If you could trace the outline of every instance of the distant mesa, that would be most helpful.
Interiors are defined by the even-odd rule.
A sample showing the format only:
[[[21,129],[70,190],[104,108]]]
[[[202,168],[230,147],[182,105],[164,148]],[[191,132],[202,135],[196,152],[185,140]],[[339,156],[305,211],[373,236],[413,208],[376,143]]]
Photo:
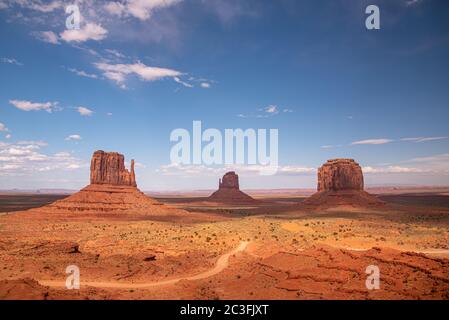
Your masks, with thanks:
[[[384,203],[376,197],[364,191],[364,180],[362,170],[359,164],[352,159],[341,158],[329,160],[318,169],[318,179],[317,192],[303,202],[303,204],[315,206],[336,206],[341,205],[364,206],[380,205]]]
[[[84,213],[121,213],[126,212],[133,213],[154,214],[158,215],[167,213],[171,214],[184,213],[184,210],[179,210],[167,207],[161,203],[147,196],[137,188],[136,179],[134,169],[134,160],[131,161],[131,167],[130,172],[125,166],[124,156],[116,152],[107,152],[99,150],[94,152],[91,162],[90,173],[90,184],[76,193],[68,197],[36,210],[54,213],[69,213],[73,212]]]
[[[237,174],[233,171],[225,173],[222,179],[219,179],[219,189],[212,194],[208,199],[209,201],[225,203],[239,203],[237,204],[245,203],[258,202],[255,199],[243,192],[239,188],[239,178]]]

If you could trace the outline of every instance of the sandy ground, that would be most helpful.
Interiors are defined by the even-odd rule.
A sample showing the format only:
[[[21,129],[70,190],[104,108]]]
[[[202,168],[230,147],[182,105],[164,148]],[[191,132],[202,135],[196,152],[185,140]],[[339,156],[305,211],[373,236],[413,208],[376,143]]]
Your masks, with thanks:
[[[294,195],[290,202],[276,196],[255,207],[223,206],[185,199],[177,200],[175,205],[192,210],[189,217],[165,217],[66,215],[37,214],[29,211],[0,216],[0,299],[32,298],[37,299],[449,299],[449,207],[430,205],[427,197],[421,206],[413,198],[410,205],[400,201],[393,201],[381,208],[363,208],[345,207],[311,210],[302,208]],[[80,269],[81,290],[68,290],[63,287],[66,279],[65,268],[69,265],[77,265]],[[365,283],[368,275],[364,272],[369,265],[377,265],[380,271],[380,290],[368,290]],[[191,207],[203,208],[199,213]]]

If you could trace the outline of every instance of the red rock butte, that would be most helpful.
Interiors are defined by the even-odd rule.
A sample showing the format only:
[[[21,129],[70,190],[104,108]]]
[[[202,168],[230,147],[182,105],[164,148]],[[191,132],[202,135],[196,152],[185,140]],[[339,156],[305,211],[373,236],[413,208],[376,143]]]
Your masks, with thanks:
[[[123,155],[116,152],[105,152],[100,150],[95,152],[92,157],[90,171],[90,184],[76,193],[66,198],[57,201],[51,204],[34,210],[52,213],[120,213],[153,214],[159,215],[164,214],[169,214],[184,213],[184,210],[179,210],[167,207],[158,201],[147,196],[137,188],[134,167],[134,160],[131,161],[131,169],[129,172],[125,167],[125,160]]]
[[[131,160],[131,173],[126,169],[124,163],[124,156],[116,152],[105,152],[101,150],[94,152],[91,162],[90,175],[90,184],[103,184],[120,185],[137,187],[134,169],[134,160]]]
[[[225,174],[222,179],[219,179],[219,189],[212,194],[208,199],[209,201],[225,203],[237,203],[237,204],[254,202],[257,201],[239,189],[239,176],[234,172],[232,171]]]
[[[342,205],[363,206],[380,205],[384,203],[376,197],[364,191],[364,181],[362,169],[359,164],[352,159],[341,158],[329,160],[318,169],[318,177],[317,192],[302,203],[306,205],[330,207]]]

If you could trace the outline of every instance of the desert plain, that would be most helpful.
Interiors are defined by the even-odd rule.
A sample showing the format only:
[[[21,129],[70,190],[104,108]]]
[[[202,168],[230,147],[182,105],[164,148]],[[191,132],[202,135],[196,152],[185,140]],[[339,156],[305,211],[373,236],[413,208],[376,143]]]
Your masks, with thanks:
[[[354,206],[340,206],[336,208],[308,208],[300,204],[309,194],[303,190],[284,191],[268,190],[250,192],[258,201],[249,205],[237,205],[207,202],[207,196],[167,195],[158,194],[158,200],[165,206],[184,210],[175,215],[91,214],[85,213],[60,214],[29,210],[3,213],[0,217],[0,299],[292,299],[449,299],[449,188],[417,188],[376,188],[371,191],[386,204],[380,207],[366,208]],[[48,203],[47,196],[33,194],[21,195],[8,194],[1,197],[0,212],[12,204],[3,199],[18,199],[15,209],[28,208],[30,202],[37,206]],[[65,285],[66,275],[65,270],[68,265],[77,265],[80,269],[81,286],[79,290],[66,290]],[[365,283],[367,276],[365,270],[368,265],[377,265],[380,271],[380,290],[367,290]]]

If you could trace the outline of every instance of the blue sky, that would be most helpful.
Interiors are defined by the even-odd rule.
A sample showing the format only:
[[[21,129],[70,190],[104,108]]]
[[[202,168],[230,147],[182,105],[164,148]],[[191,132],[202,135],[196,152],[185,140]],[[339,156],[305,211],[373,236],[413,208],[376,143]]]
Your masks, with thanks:
[[[177,128],[191,129],[193,120],[201,120],[204,128],[275,128],[279,130],[279,173],[274,176],[260,176],[246,166],[236,168],[241,177],[241,186],[248,188],[281,188],[314,187],[316,183],[316,169],[329,158],[352,157],[362,164],[367,184],[449,185],[449,3],[436,0],[342,1],[171,0],[73,1],[0,0],[0,188],[79,188],[88,183],[88,170],[91,154],[98,149],[123,153],[127,159],[136,158],[138,185],[145,190],[175,190],[215,188],[218,177],[230,168],[170,165],[170,132]],[[78,3],[82,18],[80,31],[67,30],[65,6]],[[371,3],[380,7],[381,30],[365,29],[365,9]]]

